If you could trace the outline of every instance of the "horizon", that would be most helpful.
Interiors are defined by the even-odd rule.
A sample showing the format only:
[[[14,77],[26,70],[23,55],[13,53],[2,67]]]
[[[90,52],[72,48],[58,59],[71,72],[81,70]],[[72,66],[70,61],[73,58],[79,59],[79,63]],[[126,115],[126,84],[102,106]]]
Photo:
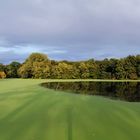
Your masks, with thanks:
[[[121,60],[119,59],[124,59],[130,56],[135,56],[133,57],[140,56],[140,54],[132,55],[124,56],[126,57],[115,58],[111,57],[113,58],[106,58],[100,59],[90,58],[79,60],[70,60],[64,59],[60,60],[52,59],[46,54],[44,53],[34,52],[30,54],[27,56],[27,58],[26,58],[22,61],[11,60],[9,63],[4,63],[0,62],[0,64],[7,65],[11,64],[13,62],[19,62],[20,64],[24,63],[28,57],[32,54],[38,53],[36,54],[40,53],[38,54],[43,54],[47,56],[50,61],[54,61],[59,62],[63,61],[72,62],[78,62],[87,61],[93,59],[95,61],[102,61],[106,59],[111,60],[112,59]]]
[[[76,0],[59,1],[55,0],[30,0],[20,1],[16,0],[10,1],[11,0],[0,1],[0,63],[8,64],[13,61],[23,62],[28,56],[30,54],[34,52],[45,53],[51,59],[61,61],[59,60],[77,61],[86,60],[90,58],[94,58],[96,60],[102,60],[106,58],[117,58],[117,59],[125,57],[129,55],[135,55],[140,54],[140,42],[139,38],[140,34],[140,2],[136,0],[121,0],[123,1],[114,0],[113,2],[110,0],[105,1],[99,0],[91,1],[93,0],[84,0],[80,1]]]

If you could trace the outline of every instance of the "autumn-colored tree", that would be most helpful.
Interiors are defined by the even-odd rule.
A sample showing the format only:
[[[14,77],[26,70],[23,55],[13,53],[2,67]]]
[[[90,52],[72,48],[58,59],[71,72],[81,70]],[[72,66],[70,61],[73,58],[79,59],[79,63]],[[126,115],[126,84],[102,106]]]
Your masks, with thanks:
[[[25,78],[43,78],[64,79],[113,79],[139,79],[140,77],[140,55],[134,56],[129,56],[125,58],[119,59],[107,59],[95,61],[94,59],[90,59],[86,61],[77,61],[73,62],[64,60],[65,61],[61,61],[49,60],[47,56],[47,55],[39,53],[32,53],[26,60],[23,64],[21,64],[17,62],[12,62],[11,64],[7,65],[0,64],[0,71],[5,73],[8,78],[16,78],[20,77]],[[17,73],[18,70],[18,75]]]
[[[97,79],[98,75],[98,72],[99,68],[95,61],[93,60],[95,59],[88,59],[90,60],[86,61],[86,65],[88,69],[89,75],[88,74],[89,77],[87,78],[93,79]]]
[[[79,65],[78,70],[79,68],[80,73],[78,74],[80,74],[80,78],[84,79],[88,79],[90,75],[89,71],[88,66],[85,62],[81,62]]]
[[[50,64],[48,64],[48,63],[44,61],[45,62],[34,62],[33,65],[33,69],[32,70],[33,74],[33,78],[42,78],[40,79],[50,78]]]
[[[49,68],[51,63],[47,56],[48,55],[38,53],[34,53],[32,54],[27,58],[25,62],[20,68],[18,72],[21,77],[24,78],[48,78],[50,74],[50,68]]]
[[[5,72],[1,71],[0,72],[0,79],[2,79],[6,78],[6,76]]]
[[[53,66],[51,71],[52,73],[53,78],[60,79],[75,79],[76,77],[77,72],[76,68],[75,70],[73,66],[64,62],[61,62],[57,65]]]

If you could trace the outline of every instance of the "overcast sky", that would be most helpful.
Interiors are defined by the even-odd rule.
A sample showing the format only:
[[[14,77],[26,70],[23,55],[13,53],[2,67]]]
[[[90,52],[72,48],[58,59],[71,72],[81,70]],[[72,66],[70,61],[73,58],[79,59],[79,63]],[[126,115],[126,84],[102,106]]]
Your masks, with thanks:
[[[123,57],[130,55],[140,54],[140,0],[0,0],[0,63],[8,63],[12,61],[23,61],[30,53],[35,52],[42,52],[48,54],[49,58],[59,60],[63,59],[72,60],[81,60],[90,58],[101,59],[114,57],[118,58]]]

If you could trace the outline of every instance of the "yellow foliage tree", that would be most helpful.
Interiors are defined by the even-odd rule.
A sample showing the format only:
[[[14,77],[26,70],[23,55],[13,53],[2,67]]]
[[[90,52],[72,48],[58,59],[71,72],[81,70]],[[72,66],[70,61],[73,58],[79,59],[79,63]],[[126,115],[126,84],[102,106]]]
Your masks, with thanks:
[[[6,78],[6,76],[5,72],[1,71],[0,74],[0,79],[2,79]]]

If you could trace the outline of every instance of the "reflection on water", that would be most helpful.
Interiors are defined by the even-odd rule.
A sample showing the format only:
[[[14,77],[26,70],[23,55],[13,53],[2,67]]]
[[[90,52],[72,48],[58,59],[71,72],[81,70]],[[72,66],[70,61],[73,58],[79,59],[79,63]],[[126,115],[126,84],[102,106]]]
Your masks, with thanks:
[[[43,83],[42,86],[52,89],[65,91],[72,92],[79,94],[92,95],[98,95],[112,98],[113,99],[118,99],[127,101],[132,102],[139,102],[140,100],[140,83],[136,82],[54,82],[56,83],[52,82],[54,83]]]

